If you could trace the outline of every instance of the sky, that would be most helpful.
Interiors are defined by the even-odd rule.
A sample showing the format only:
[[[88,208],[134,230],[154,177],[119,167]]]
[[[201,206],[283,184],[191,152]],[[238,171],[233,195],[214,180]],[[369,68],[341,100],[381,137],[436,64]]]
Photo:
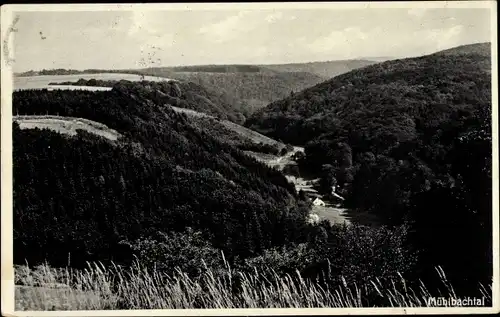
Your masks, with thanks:
[[[219,64],[263,64],[339,60],[356,58],[387,57],[399,58],[423,55],[460,45],[491,41],[490,9],[452,8],[376,8],[349,9],[336,7],[334,2],[331,7],[318,9],[298,8],[280,6],[261,9],[257,7],[219,10],[213,7],[209,10],[128,10],[45,12],[16,12],[20,18],[15,27],[14,42],[14,72],[59,68],[84,69],[92,68],[115,69],[184,65]]]

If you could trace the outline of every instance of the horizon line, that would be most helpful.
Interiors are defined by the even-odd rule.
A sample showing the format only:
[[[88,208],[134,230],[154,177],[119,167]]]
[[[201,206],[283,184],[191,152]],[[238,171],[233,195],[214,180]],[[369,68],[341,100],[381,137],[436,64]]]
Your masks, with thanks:
[[[422,54],[411,56],[383,56],[363,57],[345,58],[341,59],[323,60],[296,62],[270,63],[241,63],[225,64],[221,63],[201,64],[182,64],[166,66],[133,67],[123,68],[117,68],[113,69],[109,68],[86,68],[82,69],[74,68],[60,68],[42,69],[36,70],[32,69],[18,72],[13,72],[13,75],[31,72],[36,72],[56,70],[81,71],[95,70],[110,71],[124,71],[139,70],[157,68],[195,67],[212,66],[263,66],[286,65],[308,64],[319,63],[345,62],[354,61],[384,62],[392,60],[412,58],[430,55],[451,49],[461,47],[472,45],[491,44],[491,40],[486,42],[475,42],[451,47],[430,53]]]

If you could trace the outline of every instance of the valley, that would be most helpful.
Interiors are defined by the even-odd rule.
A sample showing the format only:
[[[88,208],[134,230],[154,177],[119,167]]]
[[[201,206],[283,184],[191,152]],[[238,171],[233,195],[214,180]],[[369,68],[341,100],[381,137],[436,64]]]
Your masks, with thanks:
[[[349,217],[346,213],[346,209],[335,206],[325,200],[328,205],[322,206],[312,205],[310,215],[310,222],[317,222],[323,220],[327,220],[333,223],[350,223]],[[296,163],[292,157],[299,152],[304,152],[304,148],[294,146],[293,149],[286,154],[281,156],[245,151],[245,153],[253,157],[267,165],[282,172],[286,165],[293,165]],[[280,143],[263,135],[228,121],[221,121],[221,123],[227,127],[238,133],[243,137],[251,140],[256,143],[264,143],[273,145]],[[290,176],[285,173],[287,180],[294,184],[296,191],[305,190],[308,194],[317,195],[322,199],[325,198],[318,194],[316,190],[312,188],[312,185],[306,185],[309,180],[299,177]],[[187,109],[172,107],[175,111],[188,114],[197,117],[210,117],[208,115]],[[280,148],[284,147],[283,143]]]
[[[42,296],[71,298],[73,307],[127,309],[141,308],[246,307],[328,307],[418,305],[431,293],[441,295],[443,279],[436,267],[443,268],[457,293],[469,296],[487,293],[491,226],[491,46],[487,42],[416,57],[377,62],[362,59],[289,64],[215,65],[156,67],[118,71],[80,71],[60,69],[26,73],[14,78],[13,103],[14,254],[17,308],[47,307]],[[72,305],[55,299],[53,309]],[[420,277],[431,290],[422,291]]]
[[[96,135],[104,137],[115,142],[121,134],[97,122],[80,118],[75,118],[56,116],[14,116],[13,120],[18,123],[21,129],[47,129],[72,136],[76,135],[76,130],[80,129]],[[22,81],[17,81],[15,90],[38,89],[55,89],[59,90],[76,89],[100,91],[109,91],[113,87],[66,85],[53,84],[61,81],[76,82],[82,79],[87,80],[94,79],[104,81],[111,81],[130,80],[137,81],[144,80],[148,81],[152,79],[161,82],[162,77],[145,77],[144,79],[137,75],[112,73],[108,74],[83,74],[74,75],[50,75],[30,77],[24,77]],[[348,210],[330,202],[316,191],[312,185],[305,185],[312,180],[287,175],[287,180],[294,184],[297,192],[304,190],[311,201],[318,197],[326,202],[326,206],[319,206],[312,204],[309,218],[311,222],[317,222],[323,220],[329,220],[332,224],[339,223],[350,223],[352,217],[348,215]],[[282,156],[248,151],[244,152],[269,166],[282,172],[286,165],[297,165],[292,157],[298,152],[304,152],[304,148],[294,146],[292,150]],[[229,121],[216,119],[224,126],[237,134],[242,138],[257,144],[261,143],[273,146],[277,146],[280,151],[285,145],[261,134]],[[217,119],[209,114],[189,109],[170,106],[175,112],[184,113],[191,117],[198,117]]]

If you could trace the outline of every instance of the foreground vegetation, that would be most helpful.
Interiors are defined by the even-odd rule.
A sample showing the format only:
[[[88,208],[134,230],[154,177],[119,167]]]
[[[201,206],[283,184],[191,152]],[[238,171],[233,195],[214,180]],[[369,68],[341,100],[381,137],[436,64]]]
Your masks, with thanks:
[[[25,266],[16,267],[16,284],[24,285],[16,287],[16,310],[96,310],[119,309],[186,309],[209,308],[328,308],[379,307],[432,307],[428,300],[432,295],[448,298],[458,298],[441,269],[436,269],[436,278],[440,280],[444,287],[444,291],[438,294],[433,294],[421,283],[412,289],[401,275],[395,280],[382,280],[375,278],[363,287],[353,284],[341,283],[336,286],[321,285],[318,281],[303,278],[299,272],[279,276],[275,271],[254,267],[254,270],[248,273],[238,271],[226,264],[219,270],[206,268],[198,278],[192,278],[180,269],[169,275],[143,267],[138,261],[130,267],[124,268],[115,265],[107,267],[99,263],[89,264],[85,270],[74,270],[70,268],[58,270],[44,264],[32,269]],[[491,287],[478,286],[486,305],[491,305]]]

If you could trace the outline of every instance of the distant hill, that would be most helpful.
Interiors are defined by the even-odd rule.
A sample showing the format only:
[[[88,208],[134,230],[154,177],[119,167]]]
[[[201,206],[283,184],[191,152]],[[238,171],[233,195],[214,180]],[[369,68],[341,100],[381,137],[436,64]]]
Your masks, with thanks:
[[[428,108],[430,104],[438,103],[448,107],[456,103],[461,103],[462,98],[472,99],[466,95],[470,92],[479,93],[488,83],[486,77],[491,68],[488,44],[479,44],[460,47],[421,57],[394,60],[372,65],[343,74],[272,103],[257,112],[247,120],[245,125],[263,133],[290,143],[303,144],[326,133],[339,129],[338,123],[344,119],[355,120],[358,115],[366,116],[368,111],[380,116],[379,111],[388,112],[421,108]]]
[[[136,70],[140,73],[153,76],[162,76],[182,80],[194,82],[212,91],[220,91],[232,99],[241,103],[241,107],[247,111],[243,114],[247,116],[266,105],[274,101],[285,97],[292,91],[296,92],[319,83],[325,79],[359,68],[376,63],[375,61],[361,60],[347,60],[341,61],[264,65],[207,65],[193,66],[152,68]]]
[[[261,108],[274,100],[278,100],[286,96],[292,91],[298,91],[322,81],[323,78],[311,73],[303,72],[286,72],[262,71],[260,72],[241,72],[229,73],[207,72],[180,72],[172,74],[172,78],[187,81],[193,82],[212,91],[221,93],[236,101],[240,102],[242,108],[247,110],[245,115],[249,115],[256,110]]]
[[[134,74],[133,71],[127,70],[114,70],[92,69],[79,70],[71,69],[65,69],[59,68],[61,69],[44,69],[39,71],[33,70],[28,71],[19,73],[14,73],[14,76],[24,77],[31,76],[41,76],[62,75],[66,75],[89,74],[115,73]]]
[[[319,83],[327,78],[375,63],[374,61],[362,60],[347,60],[345,61],[336,61],[271,65],[203,65],[168,67],[154,67],[142,69],[135,69],[108,71],[92,69],[82,71],[61,69],[24,72],[17,76],[56,75],[113,72],[163,77],[193,83],[202,87],[204,91],[202,95],[210,94],[210,100],[226,109],[231,121],[239,123],[254,112],[272,102],[286,97],[292,91],[296,92]],[[206,111],[207,107],[198,107],[198,111]],[[227,110],[228,108],[222,105],[231,105],[231,109]],[[206,112],[212,115],[217,112]],[[242,114],[236,118],[236,113]]]
[[[345,73],[354,69],[360,68],[377,63],[379,61],[371,60],[341,60],[337,61],[314,62],[306,63],[277,64],[273,65],[260,65],[260,67],[266,68],[272,70],[282,72],[306,72],[311,73],[317,75],[326,79]]]

